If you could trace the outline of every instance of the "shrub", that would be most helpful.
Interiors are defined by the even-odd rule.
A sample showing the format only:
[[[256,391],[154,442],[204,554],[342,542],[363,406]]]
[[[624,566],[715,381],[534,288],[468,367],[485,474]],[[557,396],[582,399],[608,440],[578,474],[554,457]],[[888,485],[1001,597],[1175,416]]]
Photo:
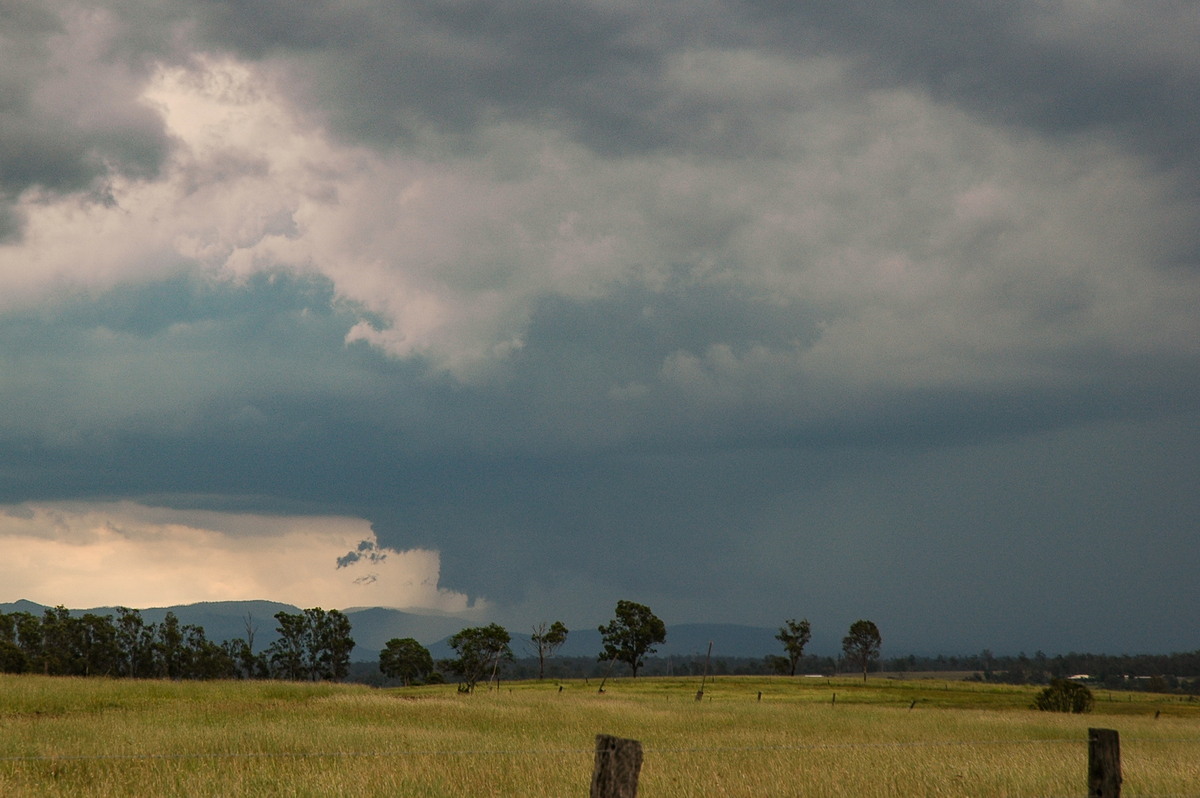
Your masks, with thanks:
[[[1040,711],[1070,712],[1075,714],[1090,712],[1094,704],[1094,699],[1091,691],[1084,684],[1064,679],[1053,679],[1051,684],[1039,693],[1033,706]]]

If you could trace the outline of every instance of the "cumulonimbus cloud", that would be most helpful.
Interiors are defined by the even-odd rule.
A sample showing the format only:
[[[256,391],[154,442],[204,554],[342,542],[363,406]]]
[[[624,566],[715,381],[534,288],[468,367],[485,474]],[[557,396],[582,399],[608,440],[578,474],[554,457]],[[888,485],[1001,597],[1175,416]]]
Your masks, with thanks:
[[[682,363],[708,363],[709,384],[747,351],[776,362],[777,389],[845,384],[935,389],[962,379],[1024,380],[1058,358],[1099,350],[1153,351],[1185,342],[1179,333],[1195,327],[1189,298],[1198,290],[1188,275],[1162,268],[1171,257],[1171,227],[1184,210],[1165,180],[1102,141],[1062,148],[1051,141],[1012,136],[904,88],[854,98],[838,86],[846,66],[828,58],[809,61],[698,52],[665,61],[663,77],[679,94],[732,92],[757,75],[797,103],[777,109],[778,90],[740,99],[758,105],[754,134],[771,156],[754,163],[713,151],[701,161],[654,153],[599,155],[554,129],[505,122],[476,130],[478,150],[436,161],[397,150],[377,150],[338,141],[292,103],[274,71],[228,58],[195,58],[189,67],[162,68],[143,93],[176,144],[158,179],[113,178],[110,203],[90,203],[77,196],[25,200],[25,238],[0,250],[0,287],[9,305],[60,291],[100,291],[128,281],[156,280],[189,268],[234,281],[281,269],[322,276],[361,317],[345,334],[399,358],[419,358],[466,379],[522,350],[538,301],[550,295],[585,303],[634,282],[659,292],[685,264],[693,287],[735,287],[765,304],[802,306],[793,331],[775,329],[772,341],[711,338],[662,356],[660,379],[675,383]],[[695,71],[726,75],[725,83],[698,85]],[[1132,196],[1144,212],[1125,213]]]

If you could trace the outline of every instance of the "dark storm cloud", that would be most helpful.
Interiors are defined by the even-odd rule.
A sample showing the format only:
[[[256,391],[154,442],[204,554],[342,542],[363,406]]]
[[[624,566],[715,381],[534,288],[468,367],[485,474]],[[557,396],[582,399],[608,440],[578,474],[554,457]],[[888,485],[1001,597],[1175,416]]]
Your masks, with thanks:
[[[172,506],[235,510],[350,512],[372,520],[382,547],[434,546],[442,552],[443,582],[513,604],[527,599],[531,573],[565,586],[580,573],[602,577],[609,590],[654,591],[660,602],[685,612],[684,596],[701,584],[733,594],[748,593],[741,564],[763,557],[759,546],[778,552],[780,529],[792,527],[780,557],[794,558],[808,602],[851,589],[823,575],[832,569],[867,584],[850,592],[867,606],[883,602],[908,579],[933,579],[962,557],[978,570],[1016,534],[1033,562],[1040,548],[1066,559],[1075,543],[1060,538],[1062,527],[1086,525],[1087,509],[1114,476],[1101,466],[1078,476],[1085,498],[1070,499],[1038,486],[1112,445],[1114,458],[1136,451],[1128,440],[1062,447],[1033,442],[1033,433],[1170,408],[1135,408],[1137,391],[1125,378],[1079,386],[1067,395],[893,397],[871,412],[857,407],[840,420],[804,414],[804,396],[789,406],[758,407],[752,402],[710,414],[696,413],[684,395],[610,395],[605,387],[653,382],[655,362],[681,346],[701,350],[714,341],[772,342],[794,328],[795,308],[771,307],[739,294],[685,281],[659,294],[631,286],[591,302],[547,301],[534,316],[526,346],[503,384],[458,386],[340,341],[328,285],[275,277],[234,289],[185,279],[140,289],[124,289],[58,310],[57,318],[8,317],[4,340],[37,359],[38,374],[60,374],[62,382],[6,395],[9,431],[4,447],[4,501],[131,495]],[[1177,430],[1178,452],[1146,471],[1134,462],[1118,470],[1137,475],[1146,493],[1091,534],[1107,542],[1141,511],[1163,534],[1180,535],[1184,486],[1164,479],[1192,468]],[[1014,571],[1032,567],[1014,562],[973,577],[981,591],[1004,590]],[[36,438],[25,436],[48,405],[63,415]],[[86,364],[98,356],[116,373],[102,385]],[[1045,470],[1045,477],[1021,479],[1015,462]],[[165,306],[182,326],[171,331],[159,314]],[[1036,580],[1040,591],[1052,590],[1049,572]],[[9,361],[5,373],[20,376],[20,361]],[[73,397],[76,409],[64,408],[59,393]],[[1177,510],[1149,512],[1162,501]],[[135,343],[136,361],[120,350]],[[95,351],[97,331],[109,344]],[[1165,402],[1159,386],[1151,404]]]
[[[577,128],[585,139],[606,148],[635,146],[654,137],[638,120],[638,107],[653,106],[658,99],[654,77],[661,67],[658,48],[638,39],[637,16],[601,4],[523,0],[500,7],[484,2],[447,3],[413,2],[350,5],[328,1],[309,3],[210,2],[199,13],[208,40],[254,58],[279,58],[299,64],[300,73],[314,99],[331,109],[339,126],[371,142],[418,138],[429,124],[447,132],[468,132],[479,123],[508,118],[538,119]]]
[[[208,46],[256,59],[277,59],[293,71],[294,89],[325,109],[343,130],[374,143],[427,137],[425,128],[468,134],[479,124],[512,118],[561,128],[602,151],[691,148],[736,150],[755,144],[747,114],[731,98],[681,94],[665,77],[670,57],[705,47],[773,51],[790,58],[829,52],[858,61],[870,83],[909,81],[952,103],[1053,134],[1101,128],[1121,136],[1128,145],[1163,162],[1196,165],[1200,64],[1188,44],[1200,37],[1200,20],[1193,6],[1168,0],[1082,10],[1065,3],[916,2],[778,3],[661,3],[644,6],[581,2],[443,3],[242,2],[214,0],[184,7],[152,2],[114,3],[112,13],[87,12],[72,4],[5,3],[4,22],[0,180],[10,200],[30,185],[57,191],[85,189],[110,173],[148,175],[160,164],[168,145],[154,112],[136,103],[137,82],[154,62],[186,59],[184,31],[196,30]],[[92,46],[76,58],[62,51],[72,27],[91,31]],[[798,99],[779,86],[778,112]]]
[[[444,585],[485,597],[515,617],[552,608],[590,623],[618,597],[646,600],[672,619],[772,623],[796,613],[827,626],[871,614],[898,647],[1179,646],[1167,622],[1138,626],[1138,612],[1179,619],[1195,614],[1178,588],[1195,568],[1197,367],[1192,283],[1163,265],[1196,263],[1195,207],[1171,193],[1197,176],[1197,14],[1189,4],[915,3],[255,2],[126,2],[102,8],[10,2],[0,5],[0,178],[9,234],[19,227],[13,204],[26,189],[111,204],[106,181],[129,176],[152,186],[175,146],[183,164],[126,228],[147,239],[126,279],[42,286],[41,248],[11,258],[40,289],[0,312],[0,501],[127,498],[178,508],[349,515],[371,520],[378,535],[329,567],[419,546],[440,551]],[[253,118],[261,97],[282,90],[296,106],[262,112],[269,119],[326,119],[357,151],[277,140],[284,121],[210,156],[167,137],[160,112],[138,98],[159,65],[181,65],[204,77],[215,51],[255,65],[245,82],[227,119]],[[409,348],[393,351],[346,333],[365,321]],[[489,353],[477,372],[446,367],[459,349]],[[81,245],[58,268],[89,274],[93,253]],[[51,240],[78,212],[47,222]]]
[[[773,51],[790,58],[830,53],[857,61],[865,86],[908,82],[925,87],[933,96],[990,117],[1031,126],[1052,135],[1100,129],[1121,137],[1127,145],[1166,164],[1196,166],[1200,65],[1190,44],[1200,37],[1200,18],[1193,5],[1169,0],[1082,8],[1069,3],[1001,3],[940,0],[900,3],[859,0],[834,4],[780,2],[658,3],[644,5],[526,0],[510,4],[413,2],[349,5],[328,0],[314,3],[210,2],[194,11],[209,41],[254,58],[280,58],[297,64],[308,88],[343,128],[371,141],[412,139],[428,125],[459,133],[498,119],[520,119],[563,128],[603,151],[721,147],[730,152],[753,145],[753,131],[732,100],[681,95],[665,80],[669,58],[693,49],[718,48]],[[780,85],[779,110],[798,100]]]
[[[1113,632],[1100,620],[1081,623],[1075,601],[1088,604],[1084,617],[1124,618],[1123,604],[1166,603],[1196,563],[1189,542],[1195,511],[1195,415],[1109,424],[1109,403],[1095,400],[1095,423],[1079,425],[1087,390],[1052,405],[1029,394],[983,406],[945,396],[919,411],[910,401],[836,430],[813,418],[804,441],[744,410],[727,424],[712,416],[697,430],[675,417],[677,396],[623,410],[628,397],[607,404],[577,382],[645,378],[656,352],[719,338],[771,339],[778,320],[719,321],[745,298],[682,291],[664,299],[633,290],[587,305],[550,304],[539,310],[526,353],[505,390],[432,383],[421,372],[340,342],[326,286],[274,280],[231,291],[178,280],[168,289],[120,290],[53,319],[7,319],[4,340],[37,360],[40,375],[86,370],[88,359],[103,354],[123,391],[66,380],[18,403],[9,389],[1,500],[131,496],[168,506],[264,512],[348,512],[371,519],[381,547],[431,546],[442,552],[442,585],[467,588],[504,606],[537,601],[537,589],[558,590],[557,613],[591,619],[600,596],[635,595],[673,619],[699,617],[769,624],[798,605],[824,628],[868,612],[887,626],[894,649],[1076,648],[1137,647],[1184,645],[1166,621]],[[77,428],[24,437],[36,408],[60,407],[59,390],[83,404],[111,402],[89,422],[81,410],[67,416]],[[77,353],[101,329],[144,343],[136,357],[154,378],[122,370],[115,349]],[[185,331],[170,332],[153,310],[163,304],[184,309]],[[643,366],[614,357],[613,351],[644,351]],[[722,596],[725,610],[697,603],[699,593]],[[715,324],[706,330],[699,308],[713,308]],[[345,562],[377,553],[361,545]],[[557,369],[557,391],[541,375]],[[742,428],[757,423],[757,441]],[[1063,424],[1069,431],[1034,434]]]
[[[322,110],[343,132],[372,143],[424,142],[438,150],[443,134],[463,136],[459,146],[471,147],[477,127],[509,119],[559,129],[606,153],[652,150],[738,153],[770,145],[759,128],[763,113],[787,113],[806,100],[784,81],[769,88],[774,108],[741,105],[736,94],[681,91],[671,65],[688,53],[710,49],[770,53],[793,60],[829,53],[859,64],[860,88],[900,83],[922,86],[935,97],[981,114],[1056,135],[1101,129],[1162,164],[1196,168],[1200,66],[1189,43],[1200,37],[1200,19],[1192,6],[1167,0],[1081,10],[1067,3],[916,2],[779,3],[759,2],[620,4],[526,0],[500,7],[484,2],[302,3],[218,0],[184,6],[135,0],[113,4],[110,13],[86,12],[73,4],[6,3],[0,100],[6,112],[0,125],[0,185],[10,201],[31,185],[53,191],[102,190],[105,176],[153,174],[169,147],[155,113],[135,101],[140,82],[155,62],[186,63],[190,36],[200,37],[194,44],[282,65],[294,93]],[[71,28],[90,30],[94,43],[75,59],[62,51]]]
[[[298,282],[284,275],[255,278],[242,287],[185,276],[159,283],[122,286],[96,296],[74,295],[39,310],[7,313],[0,320],[4,344],[0,359],[6,379],[0,387],[8,411],[1,422],[12,484],[29,488],[18,464],[28,461],[66,470],[60,477],[87,493],[86,483],[99,477],[88,462],[96,456],[113,466],[102,482],[130,477],[137,481],[188,477],[152,457],[161,474],[142,477],[136,440],[146,438],[147,447],[214,444],[226,436],[250,446],[297,436],[296,419],[273,416],[272,404],[304,393],[307,385],[318,385],[326,400],[339,391],[341,342],[348,320],[331,307],[328,283]],[[347,380],[344,389],[353,390],[354,380]]]
[[[1200,14],[1193,3],[1163,0],[1115,4],[925,0],[901,3],[882,0],[855,0],[834,4],[773,2],[736,3],[748,19],[756,20],[759,43],[784,51],[815,46],[853,56],[873,83],[911,82],[924,87],[935,97],[989,117],[1059,135],[1099,130],[1120,138],[1126,146],[1166,166],[1186,165],[1195,191],[1200,147],[1200,61],[1192,44],[1200,38]]]
[[[388,556],[387,551],[377,546],[373,541],[363,540],[359,544],[357,548],[336,559],[336,566],[339,570],[344,567],[348,567],[365,559],[371,564],[375,564],[385,561]],[[367,580],[374,577],[362,577]]]
[[[87,191],[94,201],[108,201],[107,180],[118,175],[140,178],[155,175],[169,148],[160,117],[138,101],[146,65],[120,51],[121,24],[102,13],[92,14],[68,3],[36,3],[14,0],[0,4],[0,236],[17,234],[20,223],[11,206],[25,190],[35,189],[54,194]]]

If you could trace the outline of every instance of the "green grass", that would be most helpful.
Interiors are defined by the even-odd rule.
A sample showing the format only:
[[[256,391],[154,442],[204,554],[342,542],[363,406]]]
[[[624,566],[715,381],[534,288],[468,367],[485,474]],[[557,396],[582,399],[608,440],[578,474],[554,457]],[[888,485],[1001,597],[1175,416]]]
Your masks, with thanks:
[[[559,796],[587,794],[596,733],[640,739],[645,749],[639,796],[985,796],[1081,796],[1086,794],[1087,727],[1113,727],[1121,733],[1126,796],[1200,795],[1200,704],[1168,696],[1098,692],[1096,711],[1080,717],[1032,711],[1034,688],[933,681],[720,677],[708,682],[702,702],[695,701],[698,679],[610,679],[603,695],[595,682],[516,682],[462,696],[451,685],[381,691],[359,686],[253,682],[181,683],[0,676],[0,796],[220,795]]]

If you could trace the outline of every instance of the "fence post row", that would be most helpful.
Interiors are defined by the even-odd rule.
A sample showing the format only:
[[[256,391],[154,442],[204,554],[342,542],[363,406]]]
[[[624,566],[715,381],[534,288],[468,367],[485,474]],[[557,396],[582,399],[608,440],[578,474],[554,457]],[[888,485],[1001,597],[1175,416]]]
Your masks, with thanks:
[[[643,758],[642,746],[639,741],[619,738],[602,734],[596,736],[595,762],[590,794],[591,798],[636,798],[639,776]]]
[[[1109,729],[1088,728],[1089,739],[1088,794],[1089,798],[1119,798],[1122,780],[1120,758],[1119,735],[1117,731]]]
[[[643,752],[639,741],[600,734],[596,736],[595,760],[590,794],[590,798],[636,798]],[[1122,784],[1119,735],[1115,729],[1088,728],[1089,749],[1088,772],[1088,798],[1119,798]]]

